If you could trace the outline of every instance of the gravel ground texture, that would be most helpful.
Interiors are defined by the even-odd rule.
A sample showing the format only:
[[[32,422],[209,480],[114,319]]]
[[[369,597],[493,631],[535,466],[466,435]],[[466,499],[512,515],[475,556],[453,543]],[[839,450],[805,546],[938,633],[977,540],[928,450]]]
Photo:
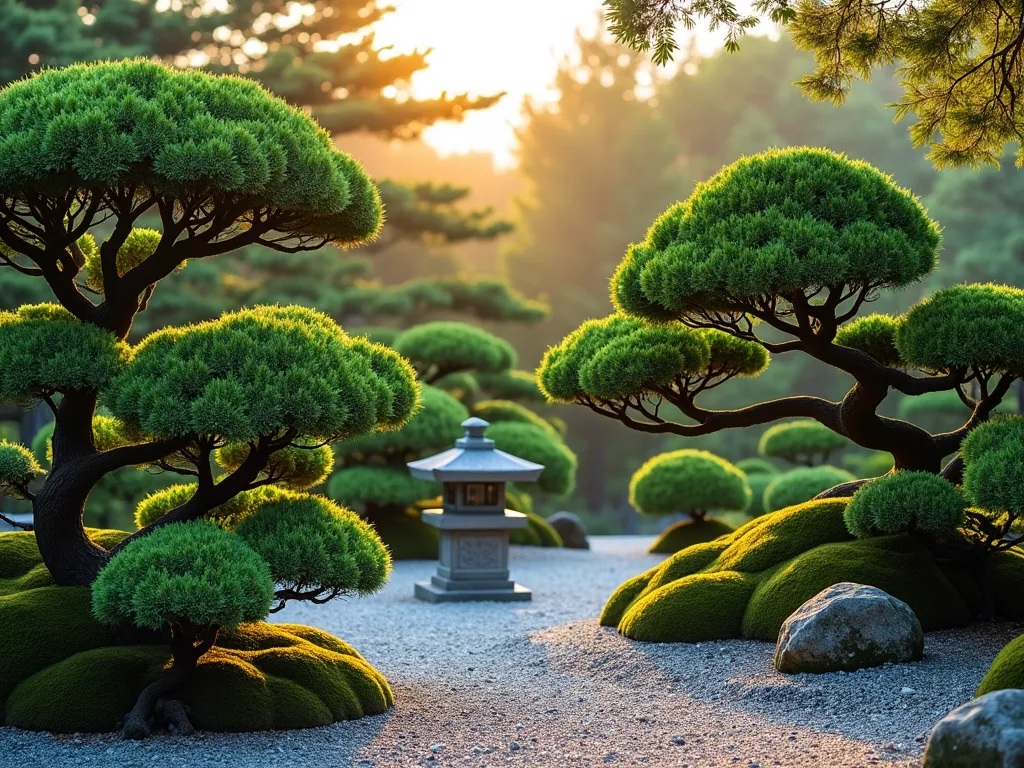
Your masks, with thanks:
[[[413,582],[430,577],[433,562],[398,562],[387,590],[371,598],[322,606],[291,605],[275,619],[316,625],[349,641],[389,678],[398,704],[387,714],[313,730],[239,735],[205,734],[186,739],[160,736],[143,743],[121,742],[113,735],[54,736],[0,728],[0,766],[15,768],[181,766],[191,768],[307,767],[349,768],[520,766],[533,768],[591,766],[662,766],[702,768],[917,766],[928,730],[946,712],[969,699],[997,651],[1024,628],[1007,622],[927,635],[924,661],[844,674],[782,676],[771,667],[772,644],[754,641],[677,644],[635,644],[595,621],[608,595],[624,580],[662,560],[646,553],[649,537],[593,537],[591,551],[513,548],[512,576],[535,591],[532,603],[427,604],[413,599]]]

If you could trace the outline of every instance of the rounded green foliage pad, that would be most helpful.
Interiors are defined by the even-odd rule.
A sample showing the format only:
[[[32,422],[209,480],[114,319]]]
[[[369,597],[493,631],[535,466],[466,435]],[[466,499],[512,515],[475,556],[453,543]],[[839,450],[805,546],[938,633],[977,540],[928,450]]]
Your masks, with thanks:
[[[92,618],[89,589],[54,587],[30,533],[0,534],[0,639],[8,662],[0,666],[0,717],[7,726],[64,733],[113,731],[134,704],[141,689],[161,675],[171,656],[164,645],[119,645],[114,632]],[[383,712],[393,705],[393,696],[385,679],[347,644],[313,627],[258,622],[220,633],[216,646],[201,659],[197,671],[181,694],[196,728],[212,731],[246,731],[313,727]],[[111,548],[127,534],[90,530],[90,536]]]

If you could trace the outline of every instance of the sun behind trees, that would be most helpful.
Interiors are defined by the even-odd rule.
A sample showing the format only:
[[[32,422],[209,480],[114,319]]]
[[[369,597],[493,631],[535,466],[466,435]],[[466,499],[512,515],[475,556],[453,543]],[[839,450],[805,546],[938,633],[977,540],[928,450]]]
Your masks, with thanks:
[[[0,315],[0,400],[25,405],[43,401],[55,415],[50,471],[34,494],[25,481],[40,469],[22,446],[0,445],[1,487],[33,501],[35,551],[15,535],[4,544],[22,552],[0,590],[14,599],[21,614],[53,649],[36,660],[17,660],[24,677],[48,665],[39,688],[21,686],[7,705],[7,719],[25,727],[54,727],[39,701],[53,683],[71,703],[83,695],[82,653],[101,654],[118,686],[55,726],[57,730],[108,730],[127,708],[115,711],[163,663],[147,651],[112,651],[113,638],[81,617],[77,626],[63,626],[87,587],[93,584],[95,614],[125,638],[169,628],[174,662],[170,673],[143,691],[125,723],[126,736],[146,736],[154,713],[182,731],[189,727],[181,706],[169,706],[183,688],[196,702],[222,686],[203,673],[202,659],[225,628],[224,647],[251,650],[307,645],[309,655],[284,677],[311,675],[329,709],[295,711],[282,687],[248,713],[259,722],[237,723],[219,706],[198,715],[211,729],[308,725],[385,709],[391,702],[386,682],[340,641],[297,630],[251,627],[248,642],[235,629],[294,599],[321,603],[339,595],[373,592],[386,582],[391,560],[372,528],[346,509],[305,491],[330,471],[330,444],[363,434],[402,427],[418,405],[418,387],[412,367],[396,351],[344,333],[333,319],[302,307],[256,307],[183,328],[164,328],[131,347],[125,339],[162,279],[186,264],[254,244],[288,254],[373,239],[382,223],[381,201],[368,177],[312,120],[248,80],[177,71],[142,60],[50,70],[0,91],[0,238],[4,266],[46,283],[60,304],[27,305]],[[132,535],[83,528],[84,499],[104,476],[124,466],[148,466],[189,480],[149,499],[138,511],[144,527]],[[159,231],[134,227],[145,213],[160,221]],[[242,659],[221,650],[219,664],[238,665]],[[231,695],[249,699],[257,694],[241,684]],[[112,415],[95,415],[99,403]]]

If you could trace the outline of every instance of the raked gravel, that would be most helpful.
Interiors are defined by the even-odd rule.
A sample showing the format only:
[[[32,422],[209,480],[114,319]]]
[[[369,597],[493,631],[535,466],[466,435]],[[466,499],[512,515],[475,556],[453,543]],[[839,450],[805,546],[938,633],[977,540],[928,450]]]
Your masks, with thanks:
[[[1024,628],[1007,622],[927,635],[924,661],[845,674],[782,676],[771,667],[772,644],[752,640],[690,644],[640,644],[625,639],[595,621],[605,600],[618,584],[662,559],[645,553],[650,540],[642,537],[594,537],[591,551],[513,548],[512,576],[535,591],[532,604],[426,604],[413,599],[413,581],[429,577],[432,562],[398,562],[387,590],[368,599],[317,606],[290,606],[275,619],[316,625],[349,641],[386,675],[395,690],[397,707],[383,715],[313,730],[236,735],[204,734],[186,739],[161,736],[142,743],[122,742],[111,735],[52,736],[0,728],[0,766],[15,768],[79,766],[226,768],[288,766],[373,768],[511,766],[574,768],[578,766],[663,766],[701,768],[917,766],[927,731],[944,713],[968,700],[997,651]]]

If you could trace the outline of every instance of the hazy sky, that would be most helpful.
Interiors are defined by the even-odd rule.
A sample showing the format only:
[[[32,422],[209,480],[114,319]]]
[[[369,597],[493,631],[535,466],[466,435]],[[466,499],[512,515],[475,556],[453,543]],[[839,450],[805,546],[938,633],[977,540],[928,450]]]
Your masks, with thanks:
[[[477,151],[491,151],[500,167],[513,163],[514,129],[524,96],[553,99],[549,88],[560,60],[572,51],[574,32],[578,27],[589,33],[596,29],[602,0],[518,0],[509,3],[496,0],[389,0],[396,11],[377,24],[377,42],[380,46],[393,45],[396,51],[432,48],[428,68],[414,76],[411,92],[419,97],[435,96],[446,89],[451,93],[489,94],[506,90],[507,96],[491,110],[470,113],[462,123],[439,124],[425,131],[424,140],[442,153]],[[715,38],[704,34],[701,49],[715,46]]]

